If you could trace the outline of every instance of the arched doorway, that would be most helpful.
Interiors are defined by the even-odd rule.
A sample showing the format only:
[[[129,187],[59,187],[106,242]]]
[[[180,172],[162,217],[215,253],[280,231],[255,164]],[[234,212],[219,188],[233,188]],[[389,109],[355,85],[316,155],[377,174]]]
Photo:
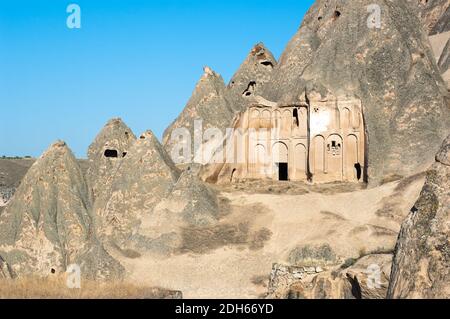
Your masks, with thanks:
[[[281,181],[288,181],[289,179],[289,158],[288,149],[287,145],[281,142],[278,142],[274,144],[272,151],[272,159],[274,166],[276,170],[276,177]]]
[[[326,152],[327,154],[327,173],[328,177],[327,177],[330,181],[337,180],[343,180],[343,154],[344,150],[343,145],[343,140],[340,135],[335,134],[330,136],[327,140]]]
[[[297,144],[295,148],[294,158],[295,172],[295,179],[298,180],[305,180],[307,176],[306,174],[307,168],[307,157],[306,146],[303,144]]]
[[[324,137],[319,135],[319,136],[314,137],[314,139],[312,145],[312,151],[313,157],[311,171],[313,174],[315,178],[325,173],[325,141]]]
[[[360,180],[362,176],[362,169],[361,165],[359,161],[358,148],[358,138],[354,135],[347,136],[345,155],[345,166],[346,176],[348,180],[354,182]]]

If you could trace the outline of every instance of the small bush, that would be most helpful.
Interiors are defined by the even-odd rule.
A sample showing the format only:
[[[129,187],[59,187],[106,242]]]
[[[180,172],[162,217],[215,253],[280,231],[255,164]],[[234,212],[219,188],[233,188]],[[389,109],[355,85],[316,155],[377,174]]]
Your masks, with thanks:
[[[308,246],[310,245],[298,247],[291,251],[289,255],[289,263],[300,266],[305,266],[311,264],[315,264],[322,263],[327,264],[335,262],[338,258],[332,249],[329,244],[325,244],[317,247]]]

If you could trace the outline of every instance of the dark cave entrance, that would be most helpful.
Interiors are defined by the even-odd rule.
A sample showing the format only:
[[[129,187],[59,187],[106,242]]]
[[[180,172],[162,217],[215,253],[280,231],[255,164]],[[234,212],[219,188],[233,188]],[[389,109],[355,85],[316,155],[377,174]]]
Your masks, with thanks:
[[[360,163],[356,163],[354,166],[356,171],[357,180],[360,181],[362,177],[362,168]]]
[[[278,175],[279,181],[287,181],[289,180],[288,167],[288,163],[278,163],[278,169],[279,177]]]
[[[107,149],[106,151],[105,149],[104,156],[107,158],[118,158],[118,152],[117,150],[113,150]]]

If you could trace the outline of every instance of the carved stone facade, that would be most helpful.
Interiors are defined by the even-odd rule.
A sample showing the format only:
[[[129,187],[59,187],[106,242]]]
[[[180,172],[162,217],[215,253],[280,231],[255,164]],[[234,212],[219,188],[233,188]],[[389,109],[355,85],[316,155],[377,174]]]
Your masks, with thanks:
[[[217,176],[219,181],[242,179],[263,179],[301,181],[308,181],[320,183],[341,181],[358,182],[363,182],[366,174],[365,155],[365,130],[361,102],[357,100],[351,100],[337,101],[330,101],[306,102],[295,105],[277,106],[269,103],[252,105],[236,120],[234,136],[234,164],[225,164]]]

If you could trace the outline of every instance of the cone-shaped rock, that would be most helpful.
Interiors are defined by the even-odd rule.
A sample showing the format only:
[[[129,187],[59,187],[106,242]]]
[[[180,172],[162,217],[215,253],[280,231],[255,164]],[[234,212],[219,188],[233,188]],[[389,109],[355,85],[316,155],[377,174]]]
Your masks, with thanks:
[[[270,82],[264,88],[262,96],[271,101],[294,105],[300,101],[317,99],[321,101],[333,96],[339,100],[349,97],[361,99],[367,136],[368,179],[375,184],[390,176],[407,176],[428,168],[433,160],[432,156],[450,129],[450,109],[444,97],[446,90],[429,44],[428,37],[417,14],[417,8],[412,8],[410,3],[405,1],[357,0],[353,1],[333,0],[318,0],[308,12],[300,29],[288,45],[282,56]],[[377,8],[381,9],[381,26],[377,26]]]
[[[95,209],[99,222],[100,233],[119,247],[134,247],[138,244],[132,241],[138,237],[141,224],[147,219],[151,219],[153,208],[163,199],[169,195],[179,176],[179,172],[169,156],[152,132],[148,131],[141,136],[130,149],[127,155],[120,164],[114,174],[109,190],[105,193],[105,197],[98,199],[95,204]]]
[[[234,111],[244,111],[248,106],[250,97],[258,94],[258,90],[266,83],[270,80],[274,68],[278,63],[270,51],[265,47],[263,43],[259,43],[253,47],[249,54],[229,83],[228,88],[228,97],[231,102],[231,106]]]
[[[436,162],[428,173],[425,185],[419,198],[402,227],[397,244],[391,277],[389,292],[389,298],[438,299],[450,299],[450,253],[449,249],[450,223],[450,135],[443,145],[436,158]]]
[[[165,216],[168,216],[173,223],[178,222],[177,225],[192,226],[207,226],[217,221],[219,213],[218,201],[216,192],[201,181],[192,169],[188,168],[182,174],[168,198],[158,205],[158,210],[166,210]]]
[[[127,155],[128,151],[136,139],[136,138],[132,131],[121,119],[117,118],[109,121],[97,136],[94,141],[90,146],[88,151],[89,167],[87,173],[87,177],[88,183],[91,189],[94,200],[99,197],[100,193],[107,189],[112,177],[112,173],[116,165]]]
[[[203,75],[195,88],[191,98],[178,118],[164,131],[163,143],[168,153],[172,154],[173,145],[178,141],[177,137],[173,139],[172,132],[176,129],[187,129],[191,136],[192,142],[194,137],[194,120],[202,120],[202,129],[215,128],[223,129],[228,127],[233,120],[234,114],[226,97],[226,88],[222,77],[206,66]]]
[[[80,265],[83,276],[96,279],[116,278],[122,275],[123,269],[121,265],[108,255],[96,239],[92,226],[88,196],[88,189],[81,170],[71,151],[64,142],[57,142],[50,147],[36,162],[27,173],[9,205],[0,217],[0,254],[6,261],[17,275],[39,275],[44,276],[66,271],[69,265],[75,264]]]

